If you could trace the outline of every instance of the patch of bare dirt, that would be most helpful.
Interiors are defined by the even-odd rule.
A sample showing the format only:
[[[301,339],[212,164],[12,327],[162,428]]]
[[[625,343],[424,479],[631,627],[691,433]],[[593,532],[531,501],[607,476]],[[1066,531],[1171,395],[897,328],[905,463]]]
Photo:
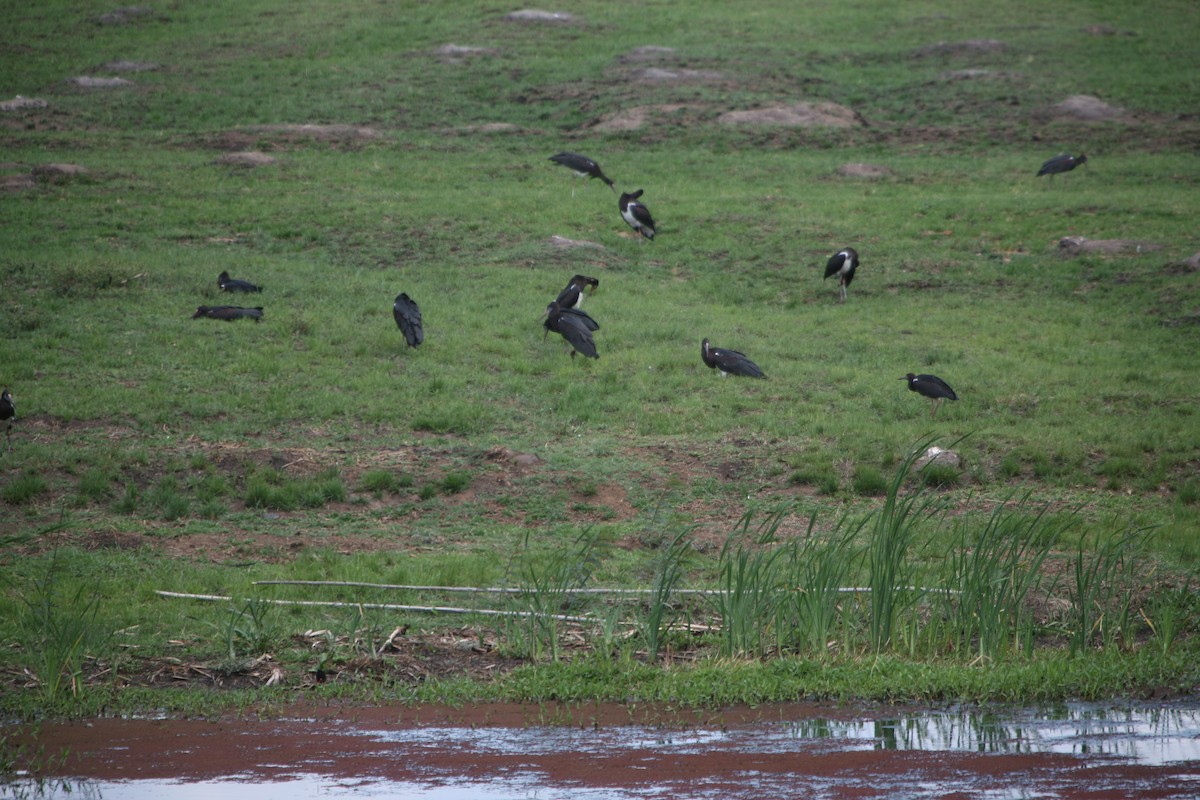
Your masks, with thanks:
[[[81,165],[68,163],[48,163],[35,166],[32,171],[33,178],[37,181],[43,183],[53,183],[58,184],[65,183],[90,175],[89,170]]]
[[[1118,36],[1137,36],[1138,34],[1134,31],[1120,29],[1110,25],[1104,24],[1091,24],[1083,28],[1083,31],[1093,36],[1101,36],[1105,37]]]
[[[269,149],[282,149],[316,142],[351,149],[379,140],[382,134],[376,128],[344,124],[279,124],[253,126],[224,132],[205,142],[205,146],[228,151],[249,151]]]
[[[891,172],[888,168],[878,165],[863,163],[848,163],[843,165],[836,170],[836,174],[843,177],[870,179],[877,179],[889,176]]]
[[[437,48],[434,52],[440,59],[448,63],[463,63],[473,58],[496,55],[497,51],[492,48],[473,46],[460,45],[449,43]]]
[[[132,86],[133,82],[127,79],[118,77],[88,76],[76,76],[67,79],[67,83],[83,88],[93,89],[104,88],[116,88]]]
[[[1098,253],[1106,255],[1137,254],[1161,250],[1163,246],[1159,244],[1142,241],[1121,239],[1099,240],[1092,240],[1079,236],[1068,236],[1060,239],[1058,243],[1059,252],[1064,256],[1073,257],[1086,253]]]
[[[551,11],[536,9],[523,9],[509,13],[504,16],[504,20],[521,23],[541,23],[562,24],[573,23],[579,21],[578,17],[570,13],[559,11]]]
[[[638,81],[648,83],[672,83],[709,82],[723,80],[724,76],[720,72],[709,70],[681,69],[667,69],[659,67],[649,67],[637,70],[633,74],[633,78]]]
[[[226,165],[251,168],[271,165],[277,161],[274,157],[259,151],[242,151],[225,154],[216,159],[216,163]]]
[[[576,240],[556,235],[553,235],[547,240],[550,245],[556,248],[567,250],[578,249],[604,250],[606,248],[601,244],[584,240]]]
[[[1046,116],[1092,122],[1122,120],[1125,116],[1125,110],[1110,105],[1096,97],[1088,95],[1073,95],[1052,106],[1044,112]]]
[[[17,94],[14,98],[0,102],[0,112],[14,112],[32,109],[40,109],[47,108],[49,104],[46,100],[38,98],[27,98]]]
[[[589,128],[594,131],[610,132],[631,131],[641,129],[651,122],[687,109],[697,107],[684,104],[657,104],[632,107],[603,117]]]
[[[803,128],[810,127],[866,127],[866,122],[858,113],[844,106],[830,102],[800,102],[795,104],[726,112],[718,117],[718,123],[726,125],[749,125]]]
[[[101,25],[124,25],[151,18],[155,13],[152,8],[145,6],[128,6],[119,8],[101,14],[93,18],[95,23]]]

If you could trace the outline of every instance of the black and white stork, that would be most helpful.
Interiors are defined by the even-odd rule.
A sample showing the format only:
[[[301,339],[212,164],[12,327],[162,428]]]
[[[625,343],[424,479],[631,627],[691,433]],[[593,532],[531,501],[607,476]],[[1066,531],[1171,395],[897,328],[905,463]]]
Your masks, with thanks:
[[[592,287],[593,292],[600,282],[595,278],[576,274],[558,296],[555,301],[564,309],[579,308],[588,287]]]
[[[944,399],[954,401],[958,399],[954,390],[943,380],[936,376],[928,374],[918,374],[909,373],[901,380],[906,380],[910,391],[916,392],[931,399],[931,419],[935,417],[937,410]]]
[[[231,321],[242,318],[250,318],[258,322],[263,318],[263,307],[248,308],[235,306],[199,306],[192,318],[208,318]]]
[[[614,182],[604,175],[598,163],[589,157],[580,154],[569,152],[561,152],[548,159],[570,169],[580,178],[584,180],[591,178],[599,179],[606,184],[615,192]],[[572,197],[576,189],[572,185]]]
[[[15,403],[9,390],[5,388],[0,395],[0,421],[6,422],[6,437],[8,449],[11,449],[11,436],[12,422],[16,416],[16,412]]]
[[[573,359],[577,352],[588,358],[599,358],[592,334],[599,326],[590,316],[578,309],[564,309],[556,302],[552,302],[547,306],[545,319],[543,326],[546,332],[544,338],[552,331],[561,335],[573,348],[569,353]]]
[[[838,276],[841,300],[845,302],[847,298],[847,289],[854,277],[859,263],[859,257],[857,252],[854,248],[848,247],[841,250],[829,259],[825,267],[824,279],[834,276]]]
[[[1058,174],[1067,172],[1072,170],[1077,166],[1086,163],[1087,159],[1086,155],[1081,153],[1077,156],[1064,153],[1055,156],[1045,161],[1038,172],[1037,176]]]
[[[701,353],[703,362],[710,368],[719,370],[723,378],[730,375],[758,378],[766,377],[760,368],[749,358],[745,354],[735,350],[713,347],[707,338],[703,338]]]
[[[416,347],[423,343],[424,337],[422,321],[422,316],[417,303],[406,294],[402,292],[395,298],[393,306],[393,314],[396,324],[403,334],[407,344],[411,348]]]
[[[623,218],[633,229],[647,239],[653,240],[655,236],[655,223],[647,207],[638,200],[644,192],[641,188],[632,193],[622,193],[619,199],[619,209]]]
[[[218,277],[218,285],[221,290],[229,292],[262,293],[261,287],[245,280],[233,279],[230,277],[227,271],[222,271]]]

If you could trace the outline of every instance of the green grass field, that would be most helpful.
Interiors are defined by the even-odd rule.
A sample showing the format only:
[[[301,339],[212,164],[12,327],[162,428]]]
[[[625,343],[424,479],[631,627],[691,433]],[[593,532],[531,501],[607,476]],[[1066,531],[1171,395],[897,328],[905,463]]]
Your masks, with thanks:
[[[381,658],[378,640],[400,624],[434,632],[460,623],[440,615],[166,602],[155,590],[302,600],[313,592],[253,587],[262,578],[542,588],[541,608],[570,606],[564,586],[652,587],[679,566],[678,587],[713,588],[731,579],[739,521],[781,517],[765,551],[817,565],[816,547],[846,532],[847,583],[881,580],[867,556],[889,496],[922,504],[896,564],[931,588],[955,588],[991,530],[1041,576],[987,660],[1024,676],[984,692],[987,676],[962,679],[989,633],[928,624],[929,596],[838,610],[837,648],[822,653],[784,637],[777,607],[748,621],[764,642],[668,634],[669,646],[724,658],[782,655],[854,664],[881,655],[954,671],[918,694],[1030,697],[1046,686],[1034,641],[1068,660],[1057,695],[1117,693],[1150,684],[1194,691],[1200,528],[1200,300],[1197,172],[1200,8],[1189,2],[816,3],[569,2],[570,21],[510,20],[517,7],[491,2],[402,3],[246,1],[113,7],[103,2],[10,4],[0,57],[0,103],[21,96],[46,102],[0,110],[0,385],[13,391],[18,414],[0,464],[0,574],[5,683],[46,704],[143,684],[164,660],[233,667],[271,650],[297,675],[312,672],[312,654],[285,644],[306,631],[331,630],[330,665]],[[575,272],[601,280],[584,307],[599,321],[597,361],[567,358],[560,337],[543,338],[541,313]],[[494,649],[532,662],[564,662],[559,628],[468,617],[464,625]],[[640,240],[619,217],[616,194],[548,161],[563,149],[592,155],[623,192],[640,188],[660,227],[654,242]],[[659,642],[641,614],[606,608],[608,624],[584,631],[588,651],[622,652],[628,670],[657,657]],[[724,116],[804,103],[838,103],[848,125],[796,127]],[[701,338],[750,354],[769,380],[723,380],[699,359]],[[427,341],[407,349],[389,310],[401,290],[420,302]],[[899,379],[908,372],[939,374],[960,395],[937,414]],[[827,258],[849,244],[863,259],[845,304],[822,274]],[[954,447],[961,468],[903,472],[917,443]],[[262,322],[191,319],[198,305],[263,306]],[[1092,650],[1137,675],[1104,683],[1069,659]],[[1088,164],[1063,176],[1034,178],[1041,162],[1059,152],[1087,152]],[[1055,109],[1075,94],[1099,98],[1110,116],[1092,121]],[[341,589],[320,599],[425,603],[421,597]],[[265,287],[247,298],[217,291],[221,270]],[[1064,252],[1067,236],[1114,243],[1109,251]],[[80,87],[77,76],[125,78],[124,86]],[[845,164],[878,165],[879,178],[843,175]],[[250,167],[228,159],[246,151],[269,157]]]

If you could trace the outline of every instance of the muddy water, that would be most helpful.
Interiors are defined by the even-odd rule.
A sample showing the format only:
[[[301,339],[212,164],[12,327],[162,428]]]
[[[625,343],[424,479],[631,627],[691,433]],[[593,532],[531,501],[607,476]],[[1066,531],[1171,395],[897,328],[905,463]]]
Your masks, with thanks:
[[[109,719],[0,730],[19,742],[40,780],[24,780],[0,788],[0,796],[105,799],[198,798],[263,800],[355,797],[436,800],[612,800],[616,798],[890,798],[931,798],[965,800],[1200,798],[1200,701],[1186,704],[1102,706],[1070,705],[1047,709],[909,711],[796,705],[700,714],[657,708],[496,705],[456,709],[370,708],[310,709],[276,720]]]

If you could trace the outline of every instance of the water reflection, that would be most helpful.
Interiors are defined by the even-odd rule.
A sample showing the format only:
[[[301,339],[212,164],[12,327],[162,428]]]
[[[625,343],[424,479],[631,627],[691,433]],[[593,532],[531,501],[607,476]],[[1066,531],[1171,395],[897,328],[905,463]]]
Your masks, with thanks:
[[[335,735],[350,743],[365,772],[346,772],[337,750],[301,765],[281,765],[266,742],[254,766],[230,766],[228,775],[179,775],[177,780],[74,780],[0,784],[0,798],[128,800],[222,798],[226,800],[299,800],[352,797],[430,800],[574,800],[796,798],[820,800],[845,796],[883,796],[933,800],[948,794],[971,800],[1020,800],[1071,796],[1069,788],[1093,787],[1089,781],[1104,780],[1110,796],[1128,796],[1147,777],[1144,768],[1179,765],[1157,774],[1156,797],[1200,797],[1200,704],[1161,706],[1070,704],[1040,709],[951,708],[940,711],[838,719],[819,718],[716,729],[671,730],[645,726],[488,728],[439,726],[403,728],[341,724]],[[606,765],[607,772],[585,785],[554,783],[548,764],[567,759]],[[1034,774],[1008,773],[1009,761],[997,773],[973,755],[1070,756],[1049,766],[1042,757]],[[1114,764],[1137,765],[1131,784],[1108,774],[1088,776],[1087,768]],[[929,766],[929,759],[886,759],[884,751],[955,754],[934,761],[944,770]],[[312,720],[283,720],[273,736],[309,726]],[[391,776],[380,765],[402,762],[408,767],[407,777]],[[879,751],[880,759],[847,758],[835,764],[821,759]],[[105,756],[115,762],[131,757],[114,741]],[[501,768],[480,771],[473,766],[498,757]],[[449,752],[464,756],[456,761],[439,758]]]
[[[1019,754],[1046,753],[1118,757],[1144,765],[1200,760],[1200,709],[1191,706],[1151,707],[1074,704],[1045,709],[991,710],[967,709],[843,722],[809,720],[792,723],[795,737],[805,739],[826,738],[851,740],[875,749],[892,750],[949,751]]]

